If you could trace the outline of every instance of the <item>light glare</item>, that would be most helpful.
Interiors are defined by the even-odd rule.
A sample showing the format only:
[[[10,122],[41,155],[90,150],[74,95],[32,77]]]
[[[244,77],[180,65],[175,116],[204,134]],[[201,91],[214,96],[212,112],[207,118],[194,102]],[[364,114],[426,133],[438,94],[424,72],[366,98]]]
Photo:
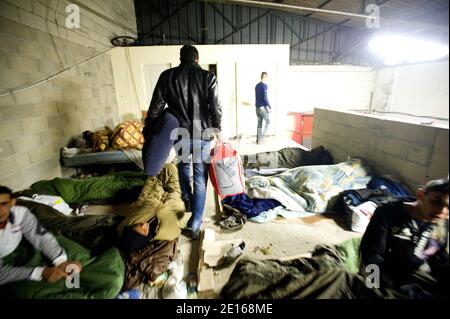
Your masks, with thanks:
[[[395,35],[385,35],[381,36],[378,36],[372,39],[369,43],[371,50],[381,57],[386,65],[392,65],[406,63],[414,63],[426,61],[435,60],[448,55],[449,53],[449,49],[448,45],[443,45],[438,43],[401,36]]]

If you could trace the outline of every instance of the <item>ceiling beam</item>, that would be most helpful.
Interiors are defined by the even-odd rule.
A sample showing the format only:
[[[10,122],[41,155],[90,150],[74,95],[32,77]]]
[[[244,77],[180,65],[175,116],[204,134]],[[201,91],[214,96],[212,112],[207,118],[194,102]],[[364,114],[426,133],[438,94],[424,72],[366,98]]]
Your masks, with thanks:
[[[297,11],[302,12],[310,12],[344,16],[361,19],[366,19],[368,15],[340,11],[330,10],[292,5],[281,4],[279,3],[267,2],[248,0],[202,0],[208,2],[218,2],[230,4],[240,5],[244,6],[268,8],[275,10],[280,10],[284,9]]]

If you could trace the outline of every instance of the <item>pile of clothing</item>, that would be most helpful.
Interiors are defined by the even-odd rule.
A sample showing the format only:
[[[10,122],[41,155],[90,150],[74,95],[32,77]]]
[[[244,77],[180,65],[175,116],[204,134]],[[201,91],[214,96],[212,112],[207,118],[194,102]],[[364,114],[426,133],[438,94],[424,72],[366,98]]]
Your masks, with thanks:
[[[413,201],[414,199],[409,191],[399,183],[392,180],[386,177],[373,177],[365,189],[356,189],[343,191],[339,195],[339,199],[336,204],[334,210],[338,212],[344,212],[346,215],[346,222],[349,228],[353,231],[361,233],[364,233],[376,209],[381,205],[400,199],[400,198],[405,201]]]

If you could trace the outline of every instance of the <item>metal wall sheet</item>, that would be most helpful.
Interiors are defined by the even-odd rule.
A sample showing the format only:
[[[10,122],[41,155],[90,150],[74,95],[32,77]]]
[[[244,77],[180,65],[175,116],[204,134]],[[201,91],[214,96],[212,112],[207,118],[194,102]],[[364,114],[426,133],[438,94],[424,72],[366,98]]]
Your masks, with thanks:
[[[211,3],[198,0],[135,0],[138,33],[144,40],[144,45],[209,44],[291,44],[290,59],[291,64],[326,64],[341,63],[361,65],[372,65],[372,60],[367,51],[358,49],[348,53],[336,62],[336,58],[342,53],[348,51],[360,40],[363,33],[359,30],[289,13],[262,8],[247,7],[220,3]]]

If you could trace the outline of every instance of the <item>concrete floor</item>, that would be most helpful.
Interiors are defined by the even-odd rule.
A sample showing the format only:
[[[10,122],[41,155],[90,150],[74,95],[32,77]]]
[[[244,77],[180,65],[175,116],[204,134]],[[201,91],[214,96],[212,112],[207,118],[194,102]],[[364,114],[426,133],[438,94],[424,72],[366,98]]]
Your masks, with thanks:
[[[318,215],[301,219],[282,219],[263,224],[248,221],[241,230],[231,233],[220,233],[220,227],[214,224],[218,221],[214,190],[209,182],[204,218],[203,228],[208,227],[216,231],[216,240],[240,238],[245,241],[246,245],[243,256],[257,259],[280,258],[294,256],[310,252],[317,244],[336,244],[360,234],[344,230],[342,226],[342,220],[331,215],[327,216]],[[265,144],[258,145],[254,143],[254,137],[243,137],[242,139],[230,142],[238,151],[240,155],[252,154],[260,152],[278,150],[285,147],[299,147],[301,146],[288,138],[278,137],[269,137]],[[185,273],[197,271],[199,252],[199,241],[193,241],[181,235],[180,241],[185,267]],[[215,293],[199,294],[199,298],[217,297],[221,289],[226,283],[237,261],[230,266],[214,272]]]
[[[317,215],[300,219],[277,219],[269,223],[261,224],[248,221],[241,230],[231,233],[222,233],[216,222],[220,219],[218,215],[217,199],[212,186],[209,181],[202,229],[209,227],[215,231],[217,240],[228,239],[242,239],[246,244],[245,250],[242,256],[261,259],[282,258],[304,254],[313,250],[317,244],[336,244],[353,237],[360,236],[360,234],[344,230],[342,221],[338,216],[328,215]],[[238,140],[231,140],[232,145],[237,149],[240,155],[253,154],[260,152],[277,150],[287,147],[300,147],[302,146],[285,137],[268,137],[265,144],[258,145],[254,143],[255,138],[245,136]],[[197,273],[199,257],[199,241],[187,238],[182,235],[179,240],[184,264],[184,271],[186,275],[190,272]],[[214,293],[199,293],[198,298],[217,298],[222,288],[226,283],[237,261],[223,269],[214,271]],[[110,213],[121,208],[116,206],[90,206],[88,214],[101,214]],[[186,214],[185,222],[190,217]],[[126,209],[126,203],[122,209]]]

